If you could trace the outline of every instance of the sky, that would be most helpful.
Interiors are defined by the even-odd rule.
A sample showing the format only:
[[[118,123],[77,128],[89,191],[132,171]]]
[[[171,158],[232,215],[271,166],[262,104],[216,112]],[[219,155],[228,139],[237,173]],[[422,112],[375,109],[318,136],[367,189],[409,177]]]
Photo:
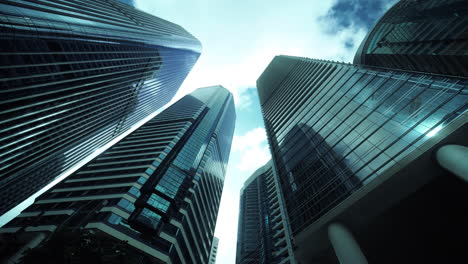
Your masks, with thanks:
[[[271,157],[260,109],[255,83],[257,79],[275,55],[288,55],[347,62],[352,62],[356,50],[368,31],[382,14],[396,2],[393,0],[248,0],[134,0],[137,8],[182,26],[201,41],[203,50],[198,61],[179,90],[173,101],[200,87],[222,84],[233,93],[236,105],[237,120],[216,228],[215,235],[220,239],[216,263],[225,264],[235,263],[238,213],[240,190],[245,180],[258,168],[266,163]]]

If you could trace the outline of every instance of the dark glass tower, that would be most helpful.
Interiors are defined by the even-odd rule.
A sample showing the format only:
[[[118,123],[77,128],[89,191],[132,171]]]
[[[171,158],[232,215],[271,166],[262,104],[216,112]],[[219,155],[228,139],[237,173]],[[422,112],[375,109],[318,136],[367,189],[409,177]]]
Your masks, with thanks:
[[[46,250],[58,235],[65,233],[72,237],[79,236],[79,228],[92,231],[94,236],[107,237],[115,244],[115,240],[128,241],[132,253],[127,257],[136,258],[133,263],[186,263],[207,263],[209,258],[234,128],[235,120],[235,113],[232,95],[225,89],[219,86],[201,88],[186,96],[126,137],[37,199],[34,204],[0,230],[6,240],[12,237],[18,242],[15,248],[4,251],[2,256],[19,254],[17,249],[32,241],[39,241],[35,245],[42,245]],[[59,257],[62,252],[50,257],[50,263],[62,263]],[[78,255],[76,261],[83,261]]]
[[[359,64],[433,73],[468,77],[468,58],[467,54],[468,44],[468,2],[464,0],[424,0],[420,1],[408,0],[400,0],[381,18],[362,43],[354,59],[354,64]]]
[[[135,4],[134,0],[117,0],[119,1],[126,4],[131,6],[135,6]]]
[[[322,227],[333,219],[344,219],[359,226],[371,218],[371,213],[381,212],[389,203],[410,186],[417,186],[416,178],[399,179],[409,161],[422,156],[437,143],[453,131],[455,126],[466,124],[468,101],[468,79],[455,78],[375,67],[370,67],[288,56],[276,56],[257,81],[257,85],[266,129],[274,163],[295,241],[297,247],[296,256],[300,255],[300,261],[319,260],[309,258],[321,248],[326,247],[324,242],[312,241],[327,235]],[[378,191],[374,187],[390,177],[406,183],[401,187],[384,187],[394,191],[377,204],[370,206],[375,200],[368,201],[359,209],[352,209],[359,197],[365,197],[366,192]]]
[[[0,2],[0,97],[0,201],[0,214],[4,213],[37,191],[63,172],[97,149],[123,133],[135,124],[170,101],[196,61],[201,49],[199,41],[179,26],[143,12],[114,0],[54,1],[22,1],[12,0]]]
[[[291,237],[283,203],[280,193],[276,178],[270,161],[266,165],[259,169],[245,182],[244,186],[241,190],[238,228],[236,264],[259,263],[296,263],[294,258]]]

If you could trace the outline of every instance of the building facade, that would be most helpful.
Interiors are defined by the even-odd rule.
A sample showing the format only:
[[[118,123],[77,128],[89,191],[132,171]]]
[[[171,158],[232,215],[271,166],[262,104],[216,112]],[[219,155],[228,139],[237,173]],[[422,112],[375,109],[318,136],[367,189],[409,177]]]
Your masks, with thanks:
[[[0,214],[4,213],[36,192],[56,177],[99,148],[125,132],[131,127],[170,101],[198,58],[201,48],[199,41],[178,25],[145,13],[118,1],[46,1],[34,2],[13,0],[0,2],[0,83],[1,87],[0,116]]]
[[[298,260],[307,263],[333,262],[333,255],[326,252],[330,246],[327,237],[328,223],[339,220],[353,227],[355,231],[365,233],[370,230],[371,220],[431,180],[435,171],[422,173],[432,165],[422,165],[413,160],[431,159],[431,150],[446,139],[457,143],[466,144],[466,140],[453,136],[466,128],[468,101],[468,79],[357,65],[287,56],[276,56],[256,82],[274,165],[281,188],[296,248],[295,253]],[[420,165],[421,172],[401,180],[403,174],[416,164]],[[388,195],[378,200],[371,193]],[[377,263],[385,263],[377,256]],[[431,164],[436,162],[424,161]]]
[[[219,240],[219,238],[215,237],[213,237],[213,242],[211,248],[209,260],[208,264],[215,264],[216,262],[216,258],[218,250]]]
[[[117,0],[119,1],[126,4],[134,7],[135,5],[135,1],[133,0]]]
[[[44,238],[64,231],[71,232],[80,228],[108,237],[112,240],[128,241],[128,246],[140,253],[135,253],[141,263],[207,263],[210,255],[217,216],[235,123],[235,113],[232,95],[222,87],[221,86],[201,88],[186,96],[104,152],[60,183],[36,199],[35,203],[0,230],[6,240],[13,238],[20,243],[15,249],[6,250],[2,256],[19,256],[25,243],[31,243],[31,237],[41,236],[37,244],[47,246],[49,239]],[[50,261],[46,263],[63,263]]]
[[[468,46],[468,2],[463,0],[425,0],[421,1],[405,0],[400,0],[381,18],[362,43],[354,59],[354,64],[358,64],[432,73],[468,77],[468,57],[466,53]]]
[[[259,263],[265,264],[268,263],[296,263],[294,256],[292,245],[292,240],[282,199],[277,180],[274,176],[274,172],[271,161],[257,170],[245,183],[241,190],[237,241],[236,264]]]

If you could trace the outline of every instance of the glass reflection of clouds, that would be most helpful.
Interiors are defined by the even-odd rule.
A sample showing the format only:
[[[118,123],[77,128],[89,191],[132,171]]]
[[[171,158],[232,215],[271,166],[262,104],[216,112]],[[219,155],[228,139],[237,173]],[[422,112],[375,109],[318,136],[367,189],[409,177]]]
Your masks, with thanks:
[[[266,126],[271,142],[273,155],[279,175],[284,183],[282,187],[293,216],[292,227],[298,230],[307,223],[321,216],[330,208],[356,190],[362,185],[370,182],[411,153],[417,154],[421,152],[419,146],[441,131],[453,120],[457,118],[465,111],[468,100],[468,91],[466,81],[442,76],[434,76],[417,73],[365,67],[301,58],[297,58],[297,63],[275,89],[275,94],[262,105]],[[274,60],[285,60],[289,64],[290,57],[279,56]],[[318,152],[321,162],[313,159]],[[344,168],[339,172],[327,168]],[[273,89],[266,86],[261,88],[261,81],[259,89]],[[273,61],[269,67],[276,67]],[[304,220],[303,215],[307,215],[308,220]]]

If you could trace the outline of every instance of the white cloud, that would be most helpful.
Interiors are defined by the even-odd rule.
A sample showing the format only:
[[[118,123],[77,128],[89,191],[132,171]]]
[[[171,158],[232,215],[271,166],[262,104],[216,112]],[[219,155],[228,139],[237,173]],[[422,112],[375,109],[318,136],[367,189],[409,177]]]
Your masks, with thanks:
[[[247,149],[260,144],[266,141],[267,138],[265,129],[261,127],[258,127],[240,136],[236,135],[235,134],[233,141],[233,147],[232,147],[234,151],[244,151]]]
[[[221,84],[232,92],[237,106],[246,106],[243,101],[248,98],[240,96],[246,87],[254,87],[257,79],[272,59],[277,55],[282,54],[315,58],[352,61],[352,52],[345,47],[344,43],[347,39],[352,38],[359,42],[365,35],[351,30],[332,35],[324,33],[325,24],[318,22],[319,18],[324,16],[336,0],[306,1],[308,0],[292,1],[268,0],[244,1],[232,1],[202,0],[198,1],[136,0],[137,7],[148,12],[181,25],[200,40],[203,46],[203,51],[197,63],[179,90],[177,99],[199,87]]]
[[[217,257],[217,263],[227,263],[222,261],[227,259],[231,260],[235,259],[236,252],[237,230],[238,226],[239,206],[239,196],[238,192],[235,192],[228,187],[226,182],[223,192],[222,197],[220,204],[220,209],[218,215],[217,223],[215,234],[220,240]]]
[[[239,103],[236,104],[238,109],[244,110],[249,108],[253,103],[252,97],[248,94],[244,92],[242,92],[238,97]]]
[[[266,163],[271,157],[267,142],[267,138],[265,129],[261,127],[258,127],[240,136],[236,135],[234,136],[232,146],[233,152],[237,152],[240,156],[240,160],[237,164],[233,165],[242,172],[250,171],[254,170],[259,167]]]
[[[237,168],[241,171],[248,171],[253,170],[260,167],[262,165],[266,163],[271,157],[269,149],[267,145],[262,145],[264,146],[258,146],[251,148],[244,152],[244,154],[241,159],[241,163],[237,164]]]

